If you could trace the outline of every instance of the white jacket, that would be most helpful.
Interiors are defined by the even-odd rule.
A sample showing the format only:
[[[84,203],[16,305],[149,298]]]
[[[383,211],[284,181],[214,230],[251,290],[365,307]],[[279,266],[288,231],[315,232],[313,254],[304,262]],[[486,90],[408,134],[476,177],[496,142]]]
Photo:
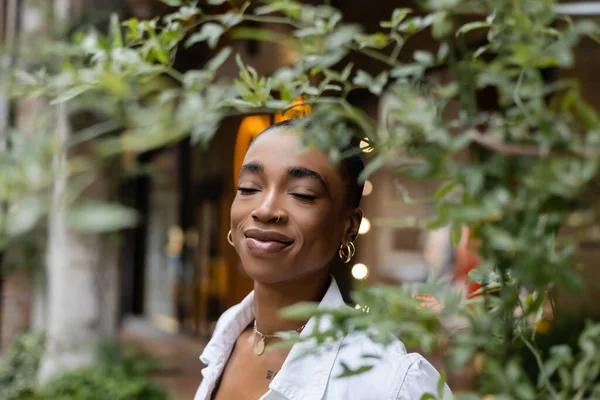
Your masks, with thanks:
[[[386,347],[372,341],[363,334],[350,334],[317,354],[305,355],[306,349],[311,347],[310,342],[297,344],[292,347],[280,371],[272,381],[267,393],[258,400],[419,400],[424,393],[436,394],[440,376],[433,366],[420,355],[415,353],[407,354],[404,345],[398,339]],[[251,292],[243,301],[225,312],[220,318],[212,338],[199,358],[207,367],[202,370],[203,379],[193,400],[208,400],[223,370],[235,343],[242,331],[254,320],[253,309],[254,292]],[[336,281],[332,278],[330,287],[321,302],[319,307],[333,308],[345,305]],[[354,369],[366,364],[375,365],[367,372],[349,377],[336,378],[342,371],[341,362]],[[312,332],[316,321],[312,318],[300,335],[305,336]],[[452,399],[452,394],[446,385],[443,400]],[[378,355],[379,359],[363,358],[363,354]],[[329,324],[322,319],[320,329],[326,330]]]

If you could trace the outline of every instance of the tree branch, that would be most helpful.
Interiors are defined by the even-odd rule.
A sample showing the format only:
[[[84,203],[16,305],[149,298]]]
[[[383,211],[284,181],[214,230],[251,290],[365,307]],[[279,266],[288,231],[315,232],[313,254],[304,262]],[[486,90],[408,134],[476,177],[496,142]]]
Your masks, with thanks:
[[[579,151],[569,150],[557,150],[551,151],[543,149],[537,146],[532,146],[506,143],[485,135],[478,131],[473,131],[469,134],[472,140],[482,146],[490,150],[510,156],[527,156],[538,157],[561,156],[571,156],[589,158],[595,158],[600,157],[600,149],[587,149]]]

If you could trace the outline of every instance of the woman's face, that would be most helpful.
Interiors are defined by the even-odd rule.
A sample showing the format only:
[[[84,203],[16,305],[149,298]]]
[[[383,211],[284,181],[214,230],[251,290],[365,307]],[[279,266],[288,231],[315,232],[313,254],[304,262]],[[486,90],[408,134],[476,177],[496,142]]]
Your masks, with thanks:
[[[259,136],[253,143],[246,155],[239,176],[238,190],[231,208],[231,227],[234,244],[247,274],[256,281],[264,283],[276,283],[306,276],[327,266],[337,252],[340,244],[352,239],[358,230],[361,217],[360,209],[351,210],[345,203],[345,188],[339,169],[332,165],[325,154],[318,151],[302,151],[297,134],[291,129],[275,128]]]

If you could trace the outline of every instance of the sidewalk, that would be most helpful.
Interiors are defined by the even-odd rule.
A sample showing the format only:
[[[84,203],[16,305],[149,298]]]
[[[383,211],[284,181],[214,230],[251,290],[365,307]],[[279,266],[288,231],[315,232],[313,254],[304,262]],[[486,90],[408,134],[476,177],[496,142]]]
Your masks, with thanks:
[[[164,361],[159,374],[155,376],[155,381],[167,387],[169,394],[169,400],[192,400],[200,382],[202,365],[198,358],[207,341],[201,339],[172,334],[161,331],[154,327],[147,321],[140,318],[128,318],[123,324],[121,339],[126,343],[133,343],[150,354]]]

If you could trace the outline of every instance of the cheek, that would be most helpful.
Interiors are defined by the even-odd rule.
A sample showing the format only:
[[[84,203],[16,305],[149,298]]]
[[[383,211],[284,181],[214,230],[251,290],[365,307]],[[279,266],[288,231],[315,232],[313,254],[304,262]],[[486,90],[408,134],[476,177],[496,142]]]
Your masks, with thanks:
[[[241,201],[236,195],[233,201],[230,210],[230,217],[231,225],[233,229],[237,226],[243,221],[245,217],[251,213],[251,207],[248,202]]]
[[[305,242],[303,247],[307,247],[311,250],[310,254],[321,257],[329,257],[337,248],[342,238],[344,229],[344,225],[337,214],[336,210],[327,208],[329,209],[316,213],[310,218],[304,218],[299,221]]]

